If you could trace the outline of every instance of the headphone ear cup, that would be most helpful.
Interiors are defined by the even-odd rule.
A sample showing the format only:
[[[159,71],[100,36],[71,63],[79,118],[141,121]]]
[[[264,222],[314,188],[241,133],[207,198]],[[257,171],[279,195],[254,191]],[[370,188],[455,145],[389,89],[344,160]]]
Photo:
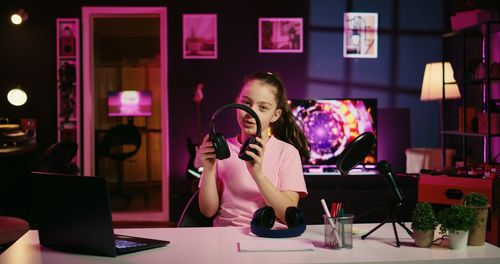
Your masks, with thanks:
[[[256,153],[256,151],[248,146],[251,144],[256,144],[260,146],[261,145],[257,140],[255,136],[253,136],[245,140],[244,144],[242,146],[238,155],[239,158],[246,161],[250,161],[254,159],[250,156],[246,154],[246,150],[247,152],[248,150],[254,153]]]
[[[213,135],[211,139],[213,144],[214,149],[216,156],[217,159],[221,160],[226,159],[230,157],[230,152],[225,137],[220,133],[215,133],[217,134]]]
[[[290,207],[286,209],[285,216],[288,228],[279,230],[270,229],[273,227],[275,220],[275,213],[272,207],[267,206],[257,210],[254,214],[251,223],[251,232],[256,235],[262,237],[275,238],[279,238],[296,237],[302,235],[306,229],[304,222],[303,212],[296,207]]]
[[[274,226],[275,220],[275,213],[272,207],[268,206],[266,206],[261,208],[254,212],[253,219],[252,221],[259,227],[270,229]]]
[[[303,211],[296,207],[288,207],[285,212],[285,217],[286,223],[288,228],[293,228],[304,224],[304,218]]]

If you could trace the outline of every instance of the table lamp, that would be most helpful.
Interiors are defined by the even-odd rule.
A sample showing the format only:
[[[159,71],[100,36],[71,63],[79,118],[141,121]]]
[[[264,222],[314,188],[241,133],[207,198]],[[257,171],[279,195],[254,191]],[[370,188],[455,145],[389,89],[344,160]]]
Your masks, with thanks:
[[[453,99],[460,98],[460,93],[457,85],[455,81],[452,67],[449,62],[444,62],[444,68],[442,63],[443,62],[434,62],[426,64],[422,85],[421,96],[421,101],[427,101],[447,99]],[[445,90],[443,95],[443,81],[445,85]],[[443,77],[443,67],[445,73],[444,80]]]
[[[444,108],[442,101],[444,99],[457,99],[461,97],[459,89],[454,77],[454,73],[451,64],[447,62],[437,62],[426,63],[423,80],[420,101],[432,101],[439,100],[440,106],[440,119],[441,141],[444,145],[444,136],[443,132],[445,127],[443,114]],[[446,161],[444,152],[443,150],[442,161],[442,166],[444,167]],[[443,68],[445,75],[443,78]],[[445,89],[442,88],[444,84]]]

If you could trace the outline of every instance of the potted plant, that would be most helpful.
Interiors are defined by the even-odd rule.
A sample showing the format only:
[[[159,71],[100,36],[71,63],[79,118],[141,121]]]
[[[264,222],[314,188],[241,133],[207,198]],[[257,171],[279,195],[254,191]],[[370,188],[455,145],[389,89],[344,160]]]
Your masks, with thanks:
[[[411,226],[413,230],[413,232],[415,243],[418,247],[431,247],[434,237],[434,233],[437,223],[435,215],[432,207],[430,203],[424,202],[418,202],[415,206],[412,212],[412,222]]]
[[[449,237],[450,244],[450,248],[455,249],[461,249],[466,248],[467,244],[468,236],[469,232],[475,224],[477,220],[477,216],[476,212],[473,208],[467,207],[463,205],[451,205],[450,207],[442,209],[438,214],[438,221],[440,224],[440,231],[442,235],[448,233]]]
[[[472,193],[467,194],[464,198],[463,204],[468,207],[472,208],[476,211],[477,219],[476,223],[470,231],[468,239],[468,245],[475,246],[479,246],[484,245],[486,233],[486,228],[488,212],[488,206],[489,208],[488,199],[483,194],[475,192],[470,192]]]

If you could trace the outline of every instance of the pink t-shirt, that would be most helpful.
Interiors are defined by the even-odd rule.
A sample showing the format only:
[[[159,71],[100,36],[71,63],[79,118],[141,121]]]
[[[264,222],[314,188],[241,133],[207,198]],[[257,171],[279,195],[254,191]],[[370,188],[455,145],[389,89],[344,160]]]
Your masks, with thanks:
[[[231,155],[228,159],[222,160],[218,160],[216,165],[217,177],[217,183],[220,199],[220,206],[219,211],[214,221],[214,226],[249,226],[255,211],[260,208],[266,205],[264,200],[256,184],[248,170],[244,161],[238,158],[238,154],[242,144],[238,142],[237,138],[234,137],[227,140]],[[299,193],[300,197],[307,196],[307,191],[301,161],[298,151],[294,146],[271,136],[266,144],[263,160],[263,174],[281,191],[294,191]],[[281,225],[277,223],[275,226]]]

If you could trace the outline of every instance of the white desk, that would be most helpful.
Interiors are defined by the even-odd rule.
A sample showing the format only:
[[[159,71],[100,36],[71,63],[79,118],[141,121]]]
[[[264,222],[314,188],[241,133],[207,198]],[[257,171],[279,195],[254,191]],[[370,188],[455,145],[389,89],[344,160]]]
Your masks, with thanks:
[[[353,249],[333,250],[323,248],[323,225],[308,226],[306,232],[301,237],[293,238],[310,241],[315,247],[315,251],[291,252],[239,252],[237,242],[242,240],[253,239],[265,239],[249,235],[249,228],[161,228],[139,229],[118,229],[116,233],[167,240],[172,242],[165,247],[124,255],[114,258],[62,253],[40,247],[36,231],[30,231],[26,234],[0,256],[0,264],[28,264],[49,263],[53,264],[64,263],[78,264],[83,263],[140,263],[144,264],[157,263],[215,263],[219,264],[232,263],[338,263],[434,263],[500,263],[500,249],[489,244],[479,247],[469,247],[465,250],[449,250],[447,241],[438,246],[430,248],[415,248],[413,241],[403,229],[398,226],[398,233],[403,246],[399,248],[394,247],[394,237],[391,224],[386,224],[373,233],[366,240],[361,240],[359,236],[355,237]],[[370,230],[374,225],[372,224],[360,224],[355,227]],[[280,243],[280,239],[275,239],[276,243]]]

